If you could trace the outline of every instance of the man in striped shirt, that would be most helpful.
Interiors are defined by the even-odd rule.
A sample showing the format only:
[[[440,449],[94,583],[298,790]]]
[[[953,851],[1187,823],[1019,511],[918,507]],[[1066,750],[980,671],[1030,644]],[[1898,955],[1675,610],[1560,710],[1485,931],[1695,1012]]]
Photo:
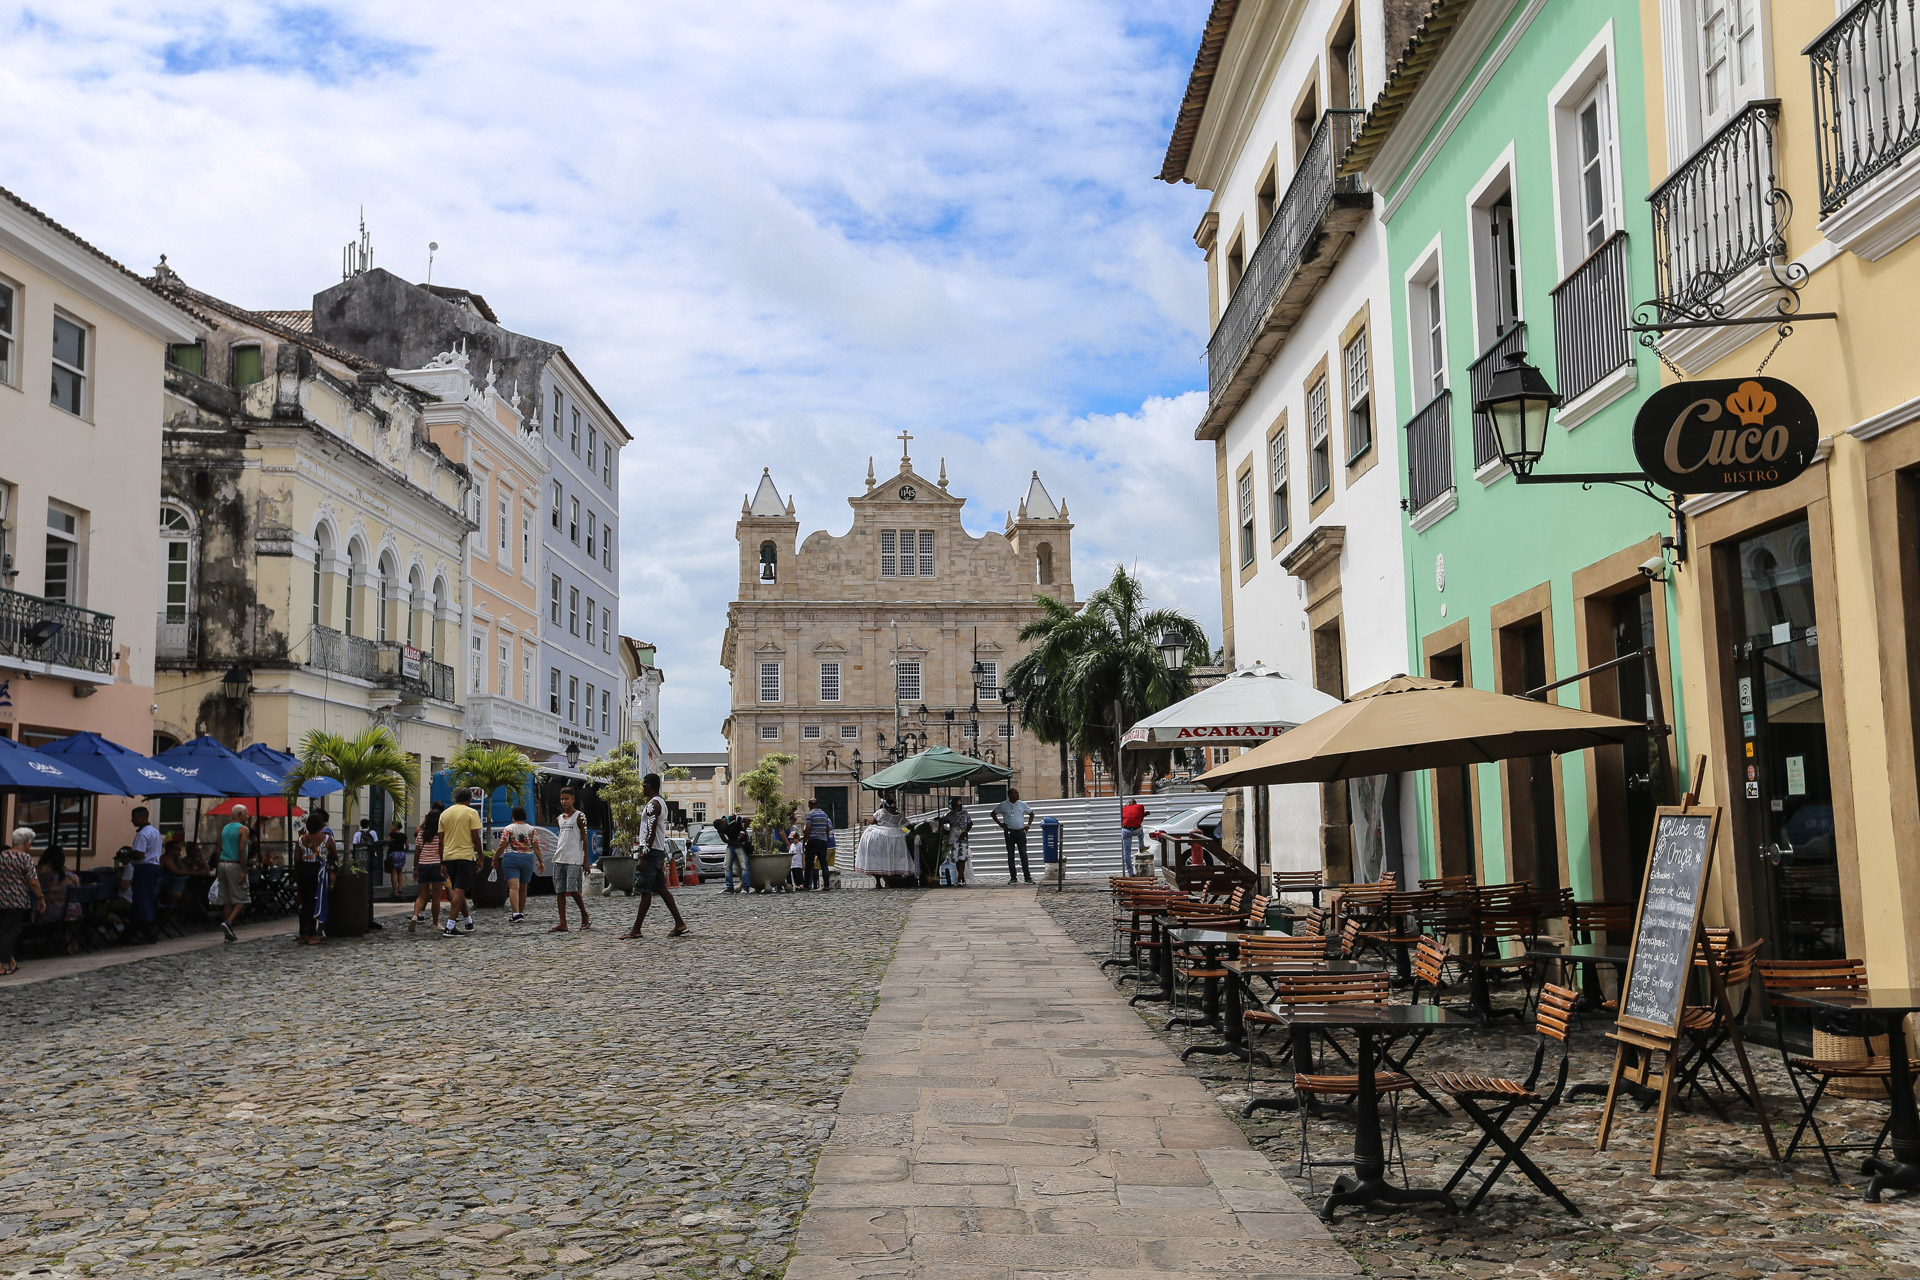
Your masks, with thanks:
[[[817,865],[819,872],[819,889],[823,891],[831,889],[830,870],[827,861],[827,855],[833,844],[833,824],[816,796],[809,801],[809,811],[805,820],[805,844],[806,886],[809,890],[815,887],[814,870]]]

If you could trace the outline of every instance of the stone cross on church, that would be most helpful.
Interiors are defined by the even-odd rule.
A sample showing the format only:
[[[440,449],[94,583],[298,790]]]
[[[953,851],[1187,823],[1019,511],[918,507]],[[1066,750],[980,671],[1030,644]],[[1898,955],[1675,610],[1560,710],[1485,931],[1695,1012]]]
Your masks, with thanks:
[[[786,771],[788,795],[818,796],[838,824],[872,810],[854,776],[853,753],[861,755],[861,777],[891,762],[904,734],[925,735],[925,745],[949,745],[1015,769],[1015,783],[1029,799],[1062,794],[1057,751],[1028,736],[998,698],[1001,677],[1026,648],[1017,638],[1022,627],[1040,616],[1037,594],[1075,604],[1071,575],[1071,520],[1035,472],[998,531],[971,533],[962,524],[967,499],[950,494],[944,458],[936,481],[917,474],[907,451],[913,434],[903,429],[899,473],[879,480],[869,459],[865,491],[847,498],[853,520],[843,533],[816,530],[802,539],[793,499],[781,495],[768,469],[744,504],[737,526],[739,591],[730,608],[720,661],[732,676],[732,711],[724,725],[733,777],[775,752],[799,757]]]

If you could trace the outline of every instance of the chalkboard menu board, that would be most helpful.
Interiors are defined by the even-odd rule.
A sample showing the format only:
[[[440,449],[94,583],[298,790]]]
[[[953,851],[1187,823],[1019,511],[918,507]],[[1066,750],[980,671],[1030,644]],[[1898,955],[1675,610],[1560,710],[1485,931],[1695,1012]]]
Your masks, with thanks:
[[[1670,1036],[1678,1032],[1691,969],[1694,944],[1719,816],[1718,808],[1659,808],[1637,917],[1626,986],[1620,1001],[1619,1023],[1644,1031]]]

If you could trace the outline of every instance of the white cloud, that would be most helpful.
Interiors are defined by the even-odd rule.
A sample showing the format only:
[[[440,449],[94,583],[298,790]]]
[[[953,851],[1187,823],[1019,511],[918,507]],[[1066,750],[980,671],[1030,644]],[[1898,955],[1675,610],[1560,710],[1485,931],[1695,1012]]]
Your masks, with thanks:
[[[1205,197],[1152,181],[1207,7],[1204,0],[919,0],[891,5],[750,0],[723,7],[656,2],[567,6],[217,3],[182,12],[95,2],[31,9],[0,3],[11,71],[0,82],[0,182],[141,271],[163,251],[190,284],[253,307],[297,306],[329,284],[364,203],[379,264],[417,278],[436,239],[435,279],[482,291],[510,326],[564,343],[638,439],[623,464],[623,630],[661,644],[669,746],[714,747],[727,700],[717,643],[736,575],[731,523],[763,464],[799,497],[803,525],[844,527],[844,499],[904,424],[916,433],[915,457],[948,456],[955,491],[975,497],[982,528],[1037,466],[1076,517],[1076,585],[1088,592],[1115,562],[1136,562],[1154,591],[1218,628],[1211,452],[1194,441],[1206,291],[1189,235]]]

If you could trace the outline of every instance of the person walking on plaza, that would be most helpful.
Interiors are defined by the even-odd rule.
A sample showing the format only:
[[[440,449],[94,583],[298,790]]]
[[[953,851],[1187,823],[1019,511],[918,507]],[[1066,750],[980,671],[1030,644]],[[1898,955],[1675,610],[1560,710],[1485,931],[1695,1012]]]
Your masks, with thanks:
[[[298,839],[295,852],[296,885],[299,903],[299,943],[314,946],[325,941],[322,928],[327,911],[327,895],[332,867],[337,855],[337,843],[328,823],[327,810],[315,807],[307,816],[304,833]]]
[[[646,798],[641,817],[640,835],[641,859],[636,874],[635,888],[641,895],[635,920],[629,931],[620,936],[624,939],[642,938],[642,928],[655,893],[663,899],[676,924],[667,936],[676,938],[690,932],[666,883],[666,807],[659,794],[662,781],[657,773],[648,773],[643,779],[643,791]]]
[[[1123,803],[1121,814],[1122,840],[1122,859],[1125,876],[1134,875],[1134,854],[1136,850],[1144,854],[1144,841],[1143,824],[1149,814],[1147,809],[1137,801],[1129,800]]]
[[[438,827],[441,843],[441,855],[446,873],[450,904],[445,930],[449,937],[457,932],[471,934],[474,930],[469,901],[479,854],[481,824],[479,814],[467,801],[480,802],[483,798],[478,790],[459,789],[455,794],[455,802],[441,812]]]
[[[545,872],[535,829],[527,820],[526,809],[516,806],[512,811],[512,821],[502,828],[496,849],[502,874],[506,877],[509,915],[509,923],[516,923],[524,919],[527,893],[532,877]],[[560,893],[558,868],[556,867],[556,893]]]
[[[1021,800],[1018,790],[1010,788],[1005,799],[995,806],[991,813],[992,820],[1002,829],[1006,847],[1009,884],[1015,883],[1015,858],[1017,852],[1020,872],[1026,883],[1033,883],[1028,864],[1028,835],[1032,819],[1032,808]]]
[[[590,930],[590,919],[584,901],[587,821],[584,814],[575,809],[577,795],[570,788],[561,790],[559,798],[561,810],[556,819],[558,838],[555,849],[553,871],[554,891],[559,914],[558,923],[549,932],[568,932],[567,901],[570,896],[579,911],[581,931]]]
[[[833,823],[822,807],[818,798],[809,799],[809,809],[803,821],[806,869],[806,888],[815,889],[815,869],[818,868],[818,887],[822,892],[831,888],[830,870],[827,859],[828,850],[833,847]]]
[[[363,865],[369,875],[377,878],[381,869],[380,864],[383,860],[384,839],[368,817],[362,817],[351,839],[351,848],[355,861]]]
[[[32,852],[35,833],[32,828],[23,826],[14,829],[10,847],[0,853],[0,974],[12,974],[18,970],[15,947],[31,912],[36,916],[46,911],[46,902]]]
[[[393,820],[387,839],[387,857],[391,886],[390,899],[397,902],[401,899],[403,891],[402,879],[408,848],[406,833],[401,819],[396,816]]]
[[[246,806],[236,804],[231,811],[230,820],[222,829],[216,866],[216,879],[219,903],[222,914],[221,925],[226,943],[238,942],[234,925],[251,900],[247,866],[252,834],[247,824],[249,812]]]
[[[133,941],[149,944],[158,942],[157,912],[164,841],[159,830],[149,822],[149,811],[145,806],[132,809],[131,818],[136,831],[132,846],[135,856],[133,866]]]
[[[748,892],[752,888],[748,862],[750,834],[747,820],[738,814],[729,814],[717,819],[715,829],[725,843],[727,850],[724,893],[735,893],[734,875],[737,864],[740,875],[740,892]]]
[[[943,816],[947,832],[948,846],[948,856],[956,866],[956,883],[966,883],[968,879],[969,838],[973,820],[966,811],[959,796],[955,796],[950,801],[949,808]]]
[[[409,933],[415,932],[430,902],[432,911],[431,925],[436,929],[440,926],[440,904],[446,877],[441,854],[441,840],[437,828],[444,807],[436,801],[430,808],[415,835],[416,858],[415,875],[417,889],[408,926]]]

